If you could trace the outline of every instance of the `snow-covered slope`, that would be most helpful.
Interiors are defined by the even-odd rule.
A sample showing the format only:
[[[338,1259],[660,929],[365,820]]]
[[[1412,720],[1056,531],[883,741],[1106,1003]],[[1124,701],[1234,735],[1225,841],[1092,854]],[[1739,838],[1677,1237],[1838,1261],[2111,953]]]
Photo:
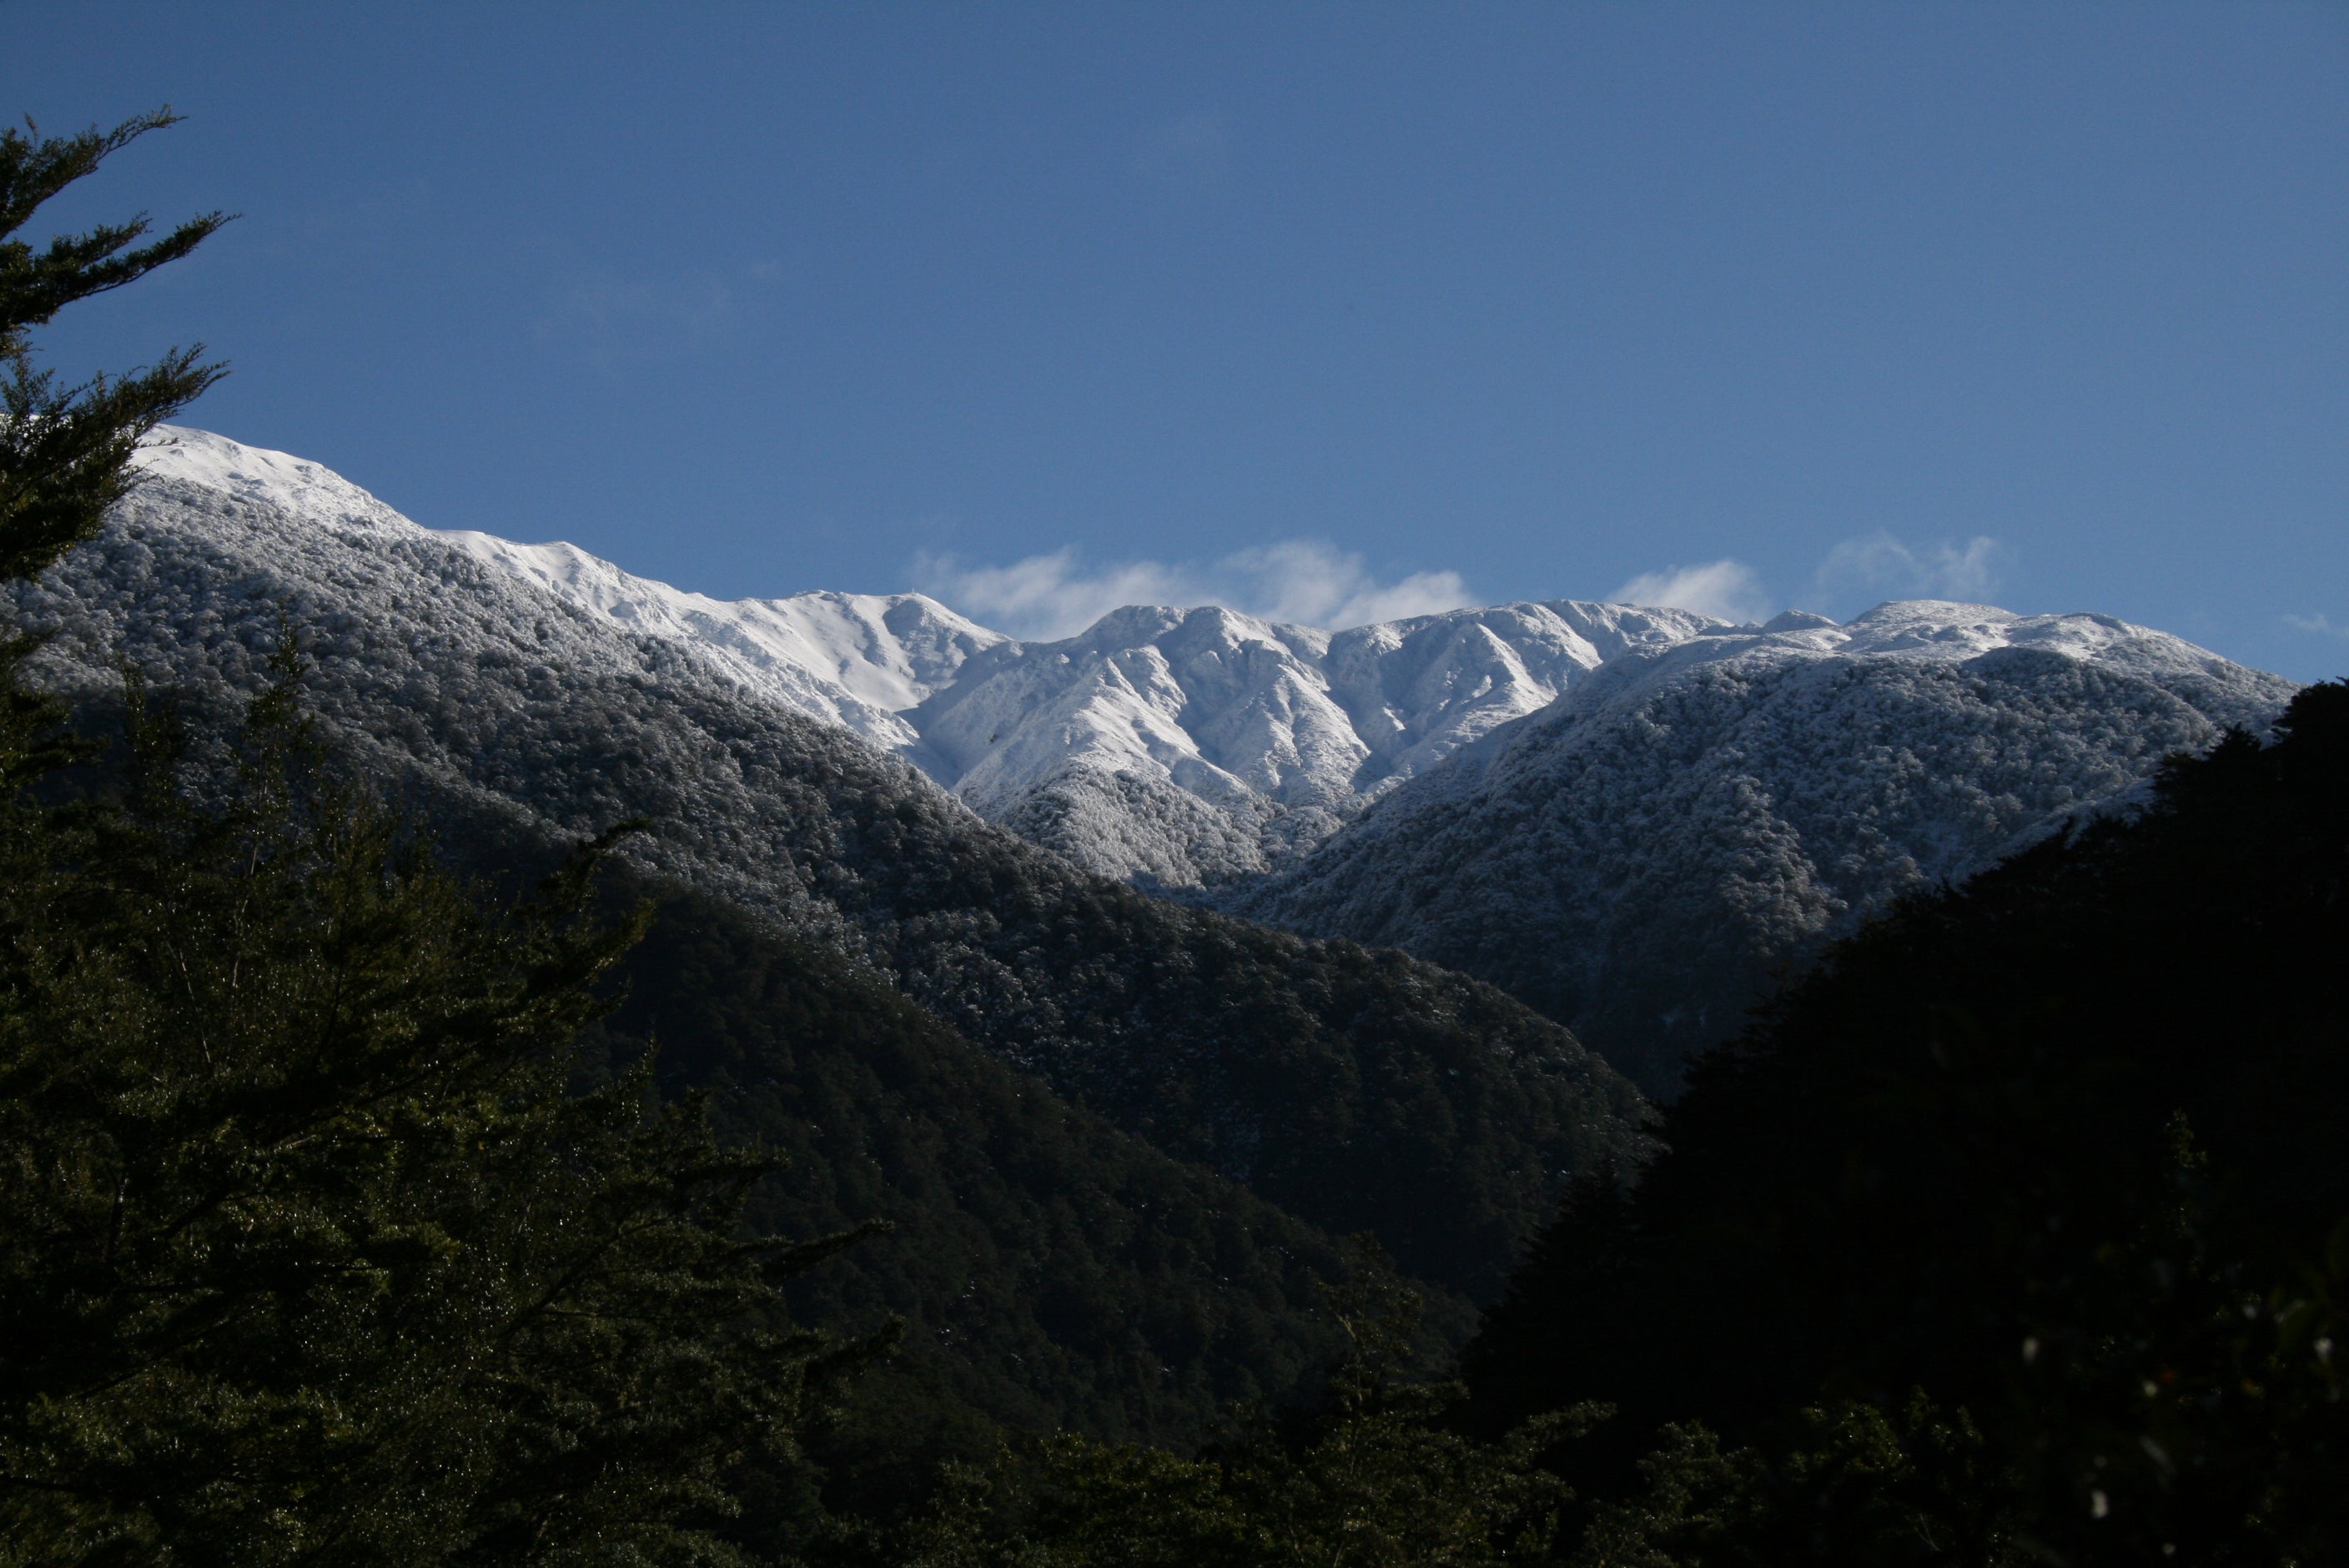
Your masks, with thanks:
[[[517,544],[481,532],[455,531],[443,534],[478,559],[633,633],[689,647],[746,686],[798,712],[842,725],[881,748],[905,756],[935,775],[937,770],[905,714],[947,685],[973,655],[1008,640],[920,594],[869,595],[817,592],[777,599],[719,601],[633,575],[568,543]]]
[[[1377,796],[1498,726],[1539,709],[1609,657],[1635,648],[1661,648],[1723,624],[1686,612],[1560,601],[1460,611],[1335,632],[1268,623],[1226,609],[1135,606],[1115,611],[1078,636],[1049,644],[1002,644],[978,656],[912,716],[953,787],[973,808],[1101,872],[1181,887],[1257,871],[1320,839]]]
[[[1391,795],[1294,868],[1226,902],[1297,930],[1392,945],[1497,982],[1564,1021],[1653,1091],[1669,1091],[1686,1056],[1727,1036],[1778,970],[1910,887],[1966,873],[2097,803],[2121,799],[2170,753],[2207,746],[2227,725],[2264,726],[2294,688],[2168,634],[2095,614],[2020,616],[1982,605],[1911,601],[1882,605],[1845,625],[1794,613],[1761,630],[1724,630],[1612,660],[1545,711],[1498,729]]]
[[[476,559],[629,634],[687,647],[747,687],[792,710],[843,726],[875,744],[922,763],[920,738],[902,716],[946,684],[973,654],[1008,640],[924,596],[809,593],[781,599],[722,602],[634,575],[569,543],[518,544],[476,531],[445,531],[439,533]],[[139,455],[140,467],[155,476],[278,507],[294,516],[317,521],[411,523],[371,495],[316,464],[193,429],[168,427]]]
[[[1506,985],[1668,1088],[1686,1053],[1723,1037],[1773,973],[1909,886],[1963,872],[2075,811],[2127,793],[2169,751],[2205,745],[2225,723],[2264,723],[2292,688],[2168,635],[2097,615],[2022,617],[1984,606],[1921,602],[1883,605],[1845,626],[1794,611],[1764,627],[1733,627],[1682,612],[1571,602],[1508,604],[1329,633],[1209,608],[1128,607],[1058,643],[1010,641],[917,595],[811,594],[726,603],[632,576],[569,545],[515,545],[481,534],[431,535],[316,464],[186,430],[143,460],[181,496],[252,503],[341,539],[375,531],[429,553],[444,581],[460,561],[489,596],[542,628],[481,625],[500,644],[600,631],[593,647],[673,656],[765,707],[823,720],[910,761],[975,810],[1093,872],[1169,887],[1222,886],[1224,904],[1309,932],[1392,944]],[[319,566],[336,583],[375,568],[341,558]]]
[[[1127,607],[1063,642],[1020,644],[981,627],[924,595],[818,593],[725,603],[633,575],[568,543],[521,545],[481,532],[443,533],[474,558],[628,634],[687,648],[763,698],[846,728],[912,762],[978,810],[1102,873],[1184,887],[1261,870],[1323,837],[1379,794],[1500,724],[1538,710],[1608,658],[1636,648],[1661,648],[1723,624],[1687,612],[1568,602],[1465,610],[1335,633],[1264,622],[1221,608]],[[152,473],[321,520],[398,518],[382,503],[319,466],[194,430],[174,428],[140,459]]]

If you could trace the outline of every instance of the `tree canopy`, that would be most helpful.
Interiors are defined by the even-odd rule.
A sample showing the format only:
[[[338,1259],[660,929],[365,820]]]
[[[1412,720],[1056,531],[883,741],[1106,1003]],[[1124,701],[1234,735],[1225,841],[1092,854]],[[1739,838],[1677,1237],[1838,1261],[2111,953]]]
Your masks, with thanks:
[[[73,303],[123,286],[190,253],[230,220],[219,211],[193,217],[146,243],[151,226],[145,214],[71,234],[57,234],[38,249],[19,235],[41,207],[140,137],[178,122],[167,107],[103,131],[94,129],[67,137],[43,137],[36,128],[0,129],[0,360],[5,361],[5,381],[0,383],[0,577],[29,576],[98,531],[106,510],[131,483],[130,457],[139,441],[223,376],[225,366],[205,361],[202,345],[168,349],[150,366],[111,378],[101,373],[80,384],[66,385],[35,365],[30,334]]]

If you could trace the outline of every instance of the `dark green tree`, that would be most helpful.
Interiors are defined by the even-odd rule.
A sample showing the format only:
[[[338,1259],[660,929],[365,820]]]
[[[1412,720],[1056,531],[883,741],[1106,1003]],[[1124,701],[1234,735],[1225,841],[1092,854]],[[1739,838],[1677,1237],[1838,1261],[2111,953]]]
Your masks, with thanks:
[[[574,1093],[573,1039],[600,1008],[592,983],[641,924],[585,919],[593,850],[502,916],[360,797],[301,788],[289,674],[256,705],[228,806],[199,810],[165,727],[131,704],[127,787],[108,807],[43,808],[17,790],[0,817],[0,1562],[726,1561],[707,1529],[732,1511],[727,1478],[743,1464],[786,1470],[811,1381],[856,1356],[791,1326],[781,1311],[781,1280],[826,1250],[740,1236],[740,1205],[772,1161],[716,1147],[694,1099],[650,1111],[649,1069]]]
[[[1100,1445],[1065,1435],[1006,1447],[990,1465],[954,1468],[946,1494],[902,1547],[903,1559],[916,1568],[1486,1568],[1557,1561],[1561,1516],[1573,1495],[1536,1461],[1543,1449],[1579,1437],[1606,1414],[1590,1407],[1541,1418],[1498,1444],[1480,1443],[1454,1429],[1444,1418],[1461,1390],[1408,1375],[1418,1358],[1417,1295],[1368,1267],[1353,1285],[1333,1293],[1330,1305],[1348,1339],[1319,1402],[1291,1411],[1237,1410],[1232,1436],[1192,1460],[1137,1445]]]
[[[151,227],[146,216],[54,237],[39,249],[18,236],[39,208],[138,137],[177,122],[168,107],[106,130],[45,139],[36,128],[0,129],[0,356],[6,379],[0,383],[0,577],[30,576],[97,531],[106,510],[131,483],[129,459],[139,441],[225,374],[222,366],[204,363],[202,345],[169,350],[151,366],[112,379],[101,373],[83,383],[61,386],[51,372],[36,368],[30,334],[70,304],[124,285],[190,253],[229,220],[218,211],[191,219],[145,244]]]

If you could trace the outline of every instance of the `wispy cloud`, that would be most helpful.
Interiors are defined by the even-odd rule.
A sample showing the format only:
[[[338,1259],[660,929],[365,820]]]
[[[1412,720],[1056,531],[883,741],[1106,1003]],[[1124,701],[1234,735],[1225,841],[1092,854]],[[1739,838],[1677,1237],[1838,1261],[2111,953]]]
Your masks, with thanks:
[[[1763,620],[1770,614],[1771,601],[1755,571],[1741,562],[1727,559],[1690,566],[1675,566],[1633,577],[1609,597],[1615,603],[1682,609],[1735,623]]]
[[[1870,597],[1881,599],[1919,598],[1983,600],[1997,590],[2007,552],[1998,540],[1980,535],[1960,545],[1946,541],[1930,547],[1913,547],[1884,531],[1839,542],[1827,554],[1815,575],[1817,591],[1831,599]]]
[[[2349,638],[2349,625],[2333,624],[2323,613],[2307,616],[2287,614],[2282,617],[2286,624],[2299,630],[2318,634]]]
[[[1387,583],[1376,579],[1361,556],[1318,541],[1287,541],[1236,552],[1206,564],[1143,561],[1088,564],[1072,547],[999,566],[968,564],[951,556],[919,555],[914,568],[920,589],[983,623],[1022,638],[1058,638],[1080,632],[1110,611],[1128,604],[1222,605],[1268,620],[1336,629],[1458,608],[1475,602],[1459,574],[1449,571],[1416,573]]]

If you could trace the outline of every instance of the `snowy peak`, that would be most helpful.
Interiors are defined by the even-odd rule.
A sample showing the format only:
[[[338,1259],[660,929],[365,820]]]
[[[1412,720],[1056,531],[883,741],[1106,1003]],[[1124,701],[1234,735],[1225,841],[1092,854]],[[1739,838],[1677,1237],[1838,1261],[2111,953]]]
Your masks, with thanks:
[[[282,452],[251,447],[206,431],[161,425],[140,445],[135,465],[145,473],[275,506],[296,516],[360,527],[415,527],[371,494],[324,467]]]
[[[504,575],[633,634],[689,649],[739,684],[794,711],[843,726],[876,745],[926,761],[919,736],[901,715],[948,683],[970,655],[1008,640],[924,596],[809,593],[779,599],[721,601],[635,575],[570,543],[520,544],[474,531],[425,531],[373,496],[319,465],[201,431],[166,426],[140,455],[140,467],[151,475],[278,507],[297,519],[322,525],[416,531],[446,540]]]
[[[1501,725],[1541,709],[1609,658],[1727,630],[1723,624],[1683,612],[1564,601],[1459,611],[1337,632],[1269,622],[1220,606],[1127,605],[1070,639],[1024,645],[986,629],[921,594],[809,593],[726,602],[637,576],[569,543],[521,544],[481,532],[438,534],[507,580],[635,636],[683,649],[764,699],[843,727],[916,764],[980,812],[1005,820],[1056,823],[1046,841],[1097,870],[1183,883],[1260,868],[1317,840],[1372,799]],[[389,507],[318,465],[195,430],[167,429],[140,462],[155,475],[267,503],[319,525],[417,529]]]
[[[1133,606],[1112,613],[1077,636],[1057,642],[1003,645],[971,666],[951,690],[926,703],[916,722],[955,771],[952,785],[983,811],[1009,808],[1019,795],[1074,766],[1111,772],[1134,771],[1210,799],[1252,794],[1289,805],[1343,791],[1367,753],[1318,666],[1329,633],[1268,623],[1223,608]]]
[[[1635,650],[1657,651],[1727,625],[1691,612],[1557,600],[1465,610],[1350,630],[1332,636],[1325,664],[1335,698],[1344,707],[1376,761],[1355,786],[1371,794],[1424,769],[1497,727],[1547,707],[1573,684],[1614,656]]]
[[[2148,683],[2212,721],[2258,723],[2272,707],[2274,684],[2178,638],[2096,614],[2022,616],[1991,606],[1920,600],[1881,604],[1847,624],[1794,611],[1762,625],[1733,625],[1684,611],[1566,600],[1465,609],[1335,632],[1268,621],[1219,606],[1127,605],[1066,640],[1023,644],[989,630],[919,594],[810,593],[722,601],[634,575],[569,543],[520,544],[477,531],[433,535],[324,467],[199,431],[167,428],[140,459],[151,475],[271,505],[321,530],[413,535],[451,545],[515,590],[519,633],[548,601],[638,641],[681,651],[759,698],[843,727],[916,765],[972,808],[1103,873],[1182,886],[1214,882],[1288,864],[1392,791],[1474,748],[1463,779],[1491,765],[1537,723],[1633,707],[1692,681],[1754,682],[1792,665],[1963,665],[2039,656]]]

